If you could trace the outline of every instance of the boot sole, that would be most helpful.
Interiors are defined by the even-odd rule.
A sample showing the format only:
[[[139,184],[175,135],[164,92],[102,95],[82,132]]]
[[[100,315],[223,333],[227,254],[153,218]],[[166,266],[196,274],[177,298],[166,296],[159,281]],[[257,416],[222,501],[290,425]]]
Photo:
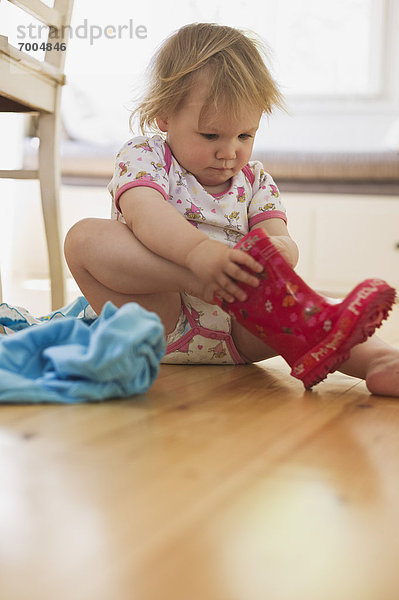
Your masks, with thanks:
[[[318,344],[297,360],[292,365],[291,375],[301,380],[306,389],[310,389],[315,385],[326,378],[328,374],[334,372],[344,362],[349,358],[351,349],[356,345],[365,341],[371,336],[387,317],[395,301],[396,291],[388,285],[385,281],[377,279],[370,279],[361,283],[348,295],[343,303],[341,312],[334,326],[327,336]]]

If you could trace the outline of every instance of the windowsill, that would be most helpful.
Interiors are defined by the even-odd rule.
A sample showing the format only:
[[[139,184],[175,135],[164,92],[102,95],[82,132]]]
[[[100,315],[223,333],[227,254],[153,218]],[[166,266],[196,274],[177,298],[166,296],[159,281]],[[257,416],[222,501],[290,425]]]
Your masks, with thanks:
[[[363,152],[354,152],[278,151],[262,150],[258,148],[253,154],[253,160],[260,160],[267,171],[271,173],[274,178],[284,180],[309,181],[371,182],[390,182],[399,183],[399,154],[391,151]]]

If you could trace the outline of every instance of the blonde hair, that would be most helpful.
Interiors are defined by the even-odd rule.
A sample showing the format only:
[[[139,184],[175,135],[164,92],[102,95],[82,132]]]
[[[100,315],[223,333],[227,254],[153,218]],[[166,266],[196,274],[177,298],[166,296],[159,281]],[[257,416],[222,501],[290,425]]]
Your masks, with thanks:
[[[140,130],[144,133],[146,129],[159,131],[156,119],[160,114],[174,115],[182,106],[196,79],[201,72],[206,74],[209,93],[201,112],[200,119],[210,107],[221,108],[229,114],[236,117],[245,105],[258,109],[263,113],[271,113],[273,106],[284,108],[283,98],[265,63],[266,54],[261,43],[254,35],[231,27],[208,23],[194,23],[182,27],[165,41],[156,53],[150,65],[150,78],[148,88],[142,100],[130,117],[130,126],[134,115],[139,115]]]

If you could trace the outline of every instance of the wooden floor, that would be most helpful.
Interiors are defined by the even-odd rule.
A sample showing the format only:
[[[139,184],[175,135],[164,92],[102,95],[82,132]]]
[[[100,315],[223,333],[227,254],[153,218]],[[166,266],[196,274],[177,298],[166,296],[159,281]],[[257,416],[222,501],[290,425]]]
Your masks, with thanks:
[[[148,395],[90,406],[0,406],[0,600],[397,600],[399,596],[399,400],[368,395],[363,382],[335,373],[311,392],[304,392],[301,383],[289,376],[287,367],[280,358],[250,366],[164,366]],[[380,335],[399,346],[399,305]]]

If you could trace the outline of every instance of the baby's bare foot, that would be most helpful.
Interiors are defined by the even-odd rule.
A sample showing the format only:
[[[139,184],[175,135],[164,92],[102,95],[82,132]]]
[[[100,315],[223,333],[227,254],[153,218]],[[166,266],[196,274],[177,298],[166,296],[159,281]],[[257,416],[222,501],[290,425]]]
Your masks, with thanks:
[[[391,348],[385,355],[381,355],[373,361],[370,364],[367,371],[366,384],[369,391],[373,394],[379,395],[399,397],[399,350]]]

